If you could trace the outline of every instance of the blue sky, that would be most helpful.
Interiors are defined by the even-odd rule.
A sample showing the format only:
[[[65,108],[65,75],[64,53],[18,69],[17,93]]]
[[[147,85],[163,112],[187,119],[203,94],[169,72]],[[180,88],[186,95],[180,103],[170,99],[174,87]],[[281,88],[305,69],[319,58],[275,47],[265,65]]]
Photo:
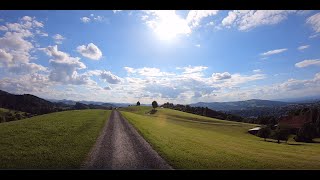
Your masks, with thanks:
[[[264,99],[278,99],[304,97],[318,95],[320,91],[320,40],[320,11],[188,11],[91,11],[0,11],[0,89],[18,94],[29,93],[45,98],[54,99],[89,100],[109,102],[137,102],[148,103],[155,99],[161,103],[168,102],[183,103],[244,100],[253,98]]]

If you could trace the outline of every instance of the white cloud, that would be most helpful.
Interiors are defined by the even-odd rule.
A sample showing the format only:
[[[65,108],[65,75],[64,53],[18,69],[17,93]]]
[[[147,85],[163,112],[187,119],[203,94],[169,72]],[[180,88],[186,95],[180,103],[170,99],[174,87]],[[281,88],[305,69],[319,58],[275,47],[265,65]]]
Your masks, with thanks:
[[[60,34],[56,34],[53,36],[53,40],[54,39],[56,44],[62,44],[62,41],[66,38],[64,37]]]
[[[135,72],[134,68],[128,67],[124,67],[124,68],[127,72],[128,73],[134,73]]]
[[[163,76],[170,76],[175,74],[172,73],[162,72],[161,70],[157,68],[153,68],[145,67],[136,69],[129,67],[124,67],[124,68],[128,73],[133,74],[138,74],[142,76],[156,77]]]
[[[317,33],[320,33],[320,13],[317,13],[313,15],[308,18],[307,17],[306,23],[310,25],[313,30]]]
[[[31,43],[34,42],[33,37],[38,34],[36,33],[34,28],[43,27],[43,24],[39,25],[35,19],[28,16],[24,16],[26,17],[21,18],[19,23],[7,23],[3,26],[6,31],[2,37],[0,37],[0,65],[5,71],[17,74],[32,73],[39,71],[46,71],[46,68],[40,65],[30,62],[31,60],[36,58],[31,56],[30,52],[34,50],[34,45]]]
[[[320,33],[318,33],[316,34],[310,35],[309,37],[310,39],[315,38],[320,36]]]
[[[261,73],[263,71],[260,69],[257,69],[253,70],[253,73]]]
[[[261,53],[262,56],[267,56],[281,53],[288,50],[289,49],[284,48],[283,49],[279,49],[267,51],[268,52]]]
[[[320,66],[320,59],[314,59],[310,60],[304,60],[295,64],[295,67],[301,68],[313,65]]]
[[[104,16],[98,16],[100,15],[97,16],[93,14],[90,14],[90,17],[86,17],[86,16],[80,18],[81,22],[85,23],[96,22],[101,22],[106,19],[105,18]]]
[[[207,69],[209,67],[203,66],[192,66],[188,65],[190,66],[179,68],[181,67],[175,68],[178,69],[182,69],[184,70],[183,73],[184,74],[198,73],[203,71]]]
[[[267,25],[272,25],[277,24],[286,19],[290,13],[294,13],[297,11],[281,10],[256,10],[258,11],[252,10],[237,10],[233,11],[229,11],[228,16],[223,19],[222,21],[222,25],[226,27],[236,26],[240,31],[246,31],[260,26]]]
[[[7,27],[2,25],[1,27],[0,25],[0,31],[8,31],[8,28]]]
[[[310,45],[302,45],[304,46],[299,46],[297,49],[301,51],[310,47]]]
[[[89,43],[87,46],[83,45],[77,47],[77,51],[83,56],[89,58],[93,60],[97,60],[101,59],[102,55],[102,53],[100,49],[94,44],[93,43]]]
[[[83,23],[87,23],[90,22],[91,19],[88,17],[81,17],[80,19]]]
[[[0,62],[5,65],[8,65],[13,63],[13,57],[9,52],[8,54],[5,50],[1,49],[0,50]]]
[[[48,37],[48,33],[42,32],[40,30],[36,30],[36,34],[37,34],[44,37]]]
[[[109,71],[102,71],[100,75],[100,78],[111,84],[117,84],[121,83],[121,78],[120,78],[117,76],[113,74]]]
[[[87,67],[81,62],[79,57],[72,57],[68,54],[64,52],[58,50],[58,49],[57,45],[53,46],[49,46],[43,50],[53,59],[50,59],[49,61],[52,68],[50,72],[49,79],[52,81],[59,82],[63,84],[75,84],[77,85],[93,83],[91,82],[87,75],[82,74],[78,74],[77,70],[84,69]]]
[[[21,20],[26,21],[32,21],[32,17],[28,16],[23,16],[25,17],[21,18]]]
[[[191,28],[194,28],[199,26],[202,19],[207,17],[216,15],[219,11],[217,10],[190,10],[188,14],[186,20],[188,23],[189,25],[190,23]]]
[[[227,72],[223,72],[225,73],[213,73],[212,76],[214,80],[221,80],[230,79],[231,78],[231,74]]]
[[[200,48],[200,44],[196,44],[195,46],[199,48]]]
[[[115,14],[121,12],[123,10],[113,10],[114,15]]]

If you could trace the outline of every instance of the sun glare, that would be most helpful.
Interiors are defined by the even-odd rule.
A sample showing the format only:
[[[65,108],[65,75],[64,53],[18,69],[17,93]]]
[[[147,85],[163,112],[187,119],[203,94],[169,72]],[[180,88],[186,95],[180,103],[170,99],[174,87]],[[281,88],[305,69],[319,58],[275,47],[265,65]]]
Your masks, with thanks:
[[[154,30],[157,35],[159,39],[164,40],[170,41],[174,39],[178,34],[189,34],[191,31],[186,20],[180,17],[173,12],[164,12],[164,13],[160,15],[158,20],[155,25]]]

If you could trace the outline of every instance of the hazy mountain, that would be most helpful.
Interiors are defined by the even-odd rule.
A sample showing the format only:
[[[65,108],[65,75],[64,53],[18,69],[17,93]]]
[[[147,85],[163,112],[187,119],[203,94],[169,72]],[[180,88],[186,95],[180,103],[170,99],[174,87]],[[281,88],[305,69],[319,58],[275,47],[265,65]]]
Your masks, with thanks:
[[[256,99],[252,99],[250,100],[243,101],[223,102],[199,102],[194,104],[190,104],[190,106],[196,107],[197,106],[204,107],[208,107],[208,108],[220,111],[242,110],[245,110],[253,108],[262,108],[286,106],[292,103],[286,102],[276,101],[264,100]]]

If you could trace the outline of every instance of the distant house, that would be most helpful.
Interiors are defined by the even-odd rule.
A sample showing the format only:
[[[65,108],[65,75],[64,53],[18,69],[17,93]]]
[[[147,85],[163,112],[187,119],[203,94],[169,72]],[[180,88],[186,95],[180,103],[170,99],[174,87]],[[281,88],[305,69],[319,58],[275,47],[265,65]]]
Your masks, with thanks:
[[[254,128],[250,129],[249,128],[248,133],[255,135],[256,135],[261,128],[262,127],[256,127]]]

